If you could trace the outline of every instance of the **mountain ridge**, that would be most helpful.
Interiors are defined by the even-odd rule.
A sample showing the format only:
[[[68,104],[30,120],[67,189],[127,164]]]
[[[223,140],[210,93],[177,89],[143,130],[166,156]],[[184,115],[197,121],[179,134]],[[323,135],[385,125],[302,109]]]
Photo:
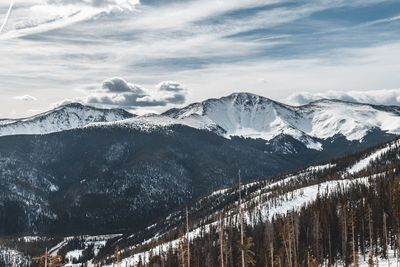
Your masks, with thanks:
[[[6,119],[0,120],[0,136],[23,134],[44,134],[79,128],[95,122],[108,122],[121,120],[134,117],[136,116],[122,109],[104,109],[83,105],[79,103],[70,103],[30,117],[18,119]]]
[[[308,148],[318,150],[323,149],[317,139],[326,139],[337,134],[342,134],[349,140],[361,140],[367,133],[375,128],[388,133],[400,134],[400,107],[351,102],[333,99],[323,99],[311,102],[305,105],[295,106],[288,105],[256,94],[244,92],[238,92],[219,98],[212,98],[199,102],[192,103],[182,108],[172,108],[160,114],[155,114],[137,116],[122,109],[100,109],[76,103],[71,103],[31,117],[13,120],[5,119],[0,121],[0,135],[27,134],[41,134],[89,126],[93,124],[105,127],[114,123],[128,125],[145,126],[150,124],[154,127],[164,127],[170,125],[180,124],[199,129],[209,130],[227,138],[234,136],[240,136],[246,138],[260,138],[268,141],[281,134],[289,135],[305,144]],[[91,115],[82,114],[78,121],[65,123],[60,119],[54,117],[46,127],[45,118],[65,110],[75,116],[73,109],[85,111],[98,111],[97,117],[90,118]],[[38,123],[43,124],[43,127],[38,127]],[[379,117],[379,120],[373,120],[374,117]],[[36,119],[36,125],[32,125]],[[59,123],[59,127],[53,125]],[[68,116],[64,119],[68,121]]]

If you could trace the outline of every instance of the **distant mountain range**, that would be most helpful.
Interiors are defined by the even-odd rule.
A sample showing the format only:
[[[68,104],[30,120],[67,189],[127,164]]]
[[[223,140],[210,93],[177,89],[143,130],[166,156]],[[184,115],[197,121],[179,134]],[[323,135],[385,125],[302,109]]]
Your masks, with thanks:
[[[193,104],[181,109],[171,109],[160,115],[137,116],[120,109],[99,109],[78,104],[70,104],[23,120],[0,120],[0,234],[29,233],[92,233],[140,229],[180,206],[214,190],[236,183],[236,171],[241,168],[244,182],[303,167],[313,163],[349,154],[395,137],[400,131],[400,107],[380,106],[331,100],[323,100],[297,107],[285,105],[263,97],[247,93],[236,93],[229,96]]]

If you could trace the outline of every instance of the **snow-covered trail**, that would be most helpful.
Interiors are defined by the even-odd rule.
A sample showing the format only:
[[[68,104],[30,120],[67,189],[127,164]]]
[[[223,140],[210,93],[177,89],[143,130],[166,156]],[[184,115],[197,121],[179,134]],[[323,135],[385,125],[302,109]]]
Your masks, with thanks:
[[[380,149],[374,152],[373,153],[357,162],[347,170],[348,175],[349,174],[354,174],[368,167],[371,162],[377,159],[390,150],[394,148],[399,145],[400,145],[400,141],[398,140],[397,140]]]

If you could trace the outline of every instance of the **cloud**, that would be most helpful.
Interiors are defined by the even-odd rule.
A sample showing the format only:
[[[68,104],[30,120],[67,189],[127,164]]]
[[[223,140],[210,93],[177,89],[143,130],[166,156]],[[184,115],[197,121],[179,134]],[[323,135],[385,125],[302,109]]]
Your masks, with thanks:
[[[127,83],[124,79],[116,77],[109,79],[103,81],[102,87],[101,91],[102,91],[110,93],[133,92],[134,92],[139,95],[144,94],[144,90],[139,86],[132,84]]]
[[[302,105],[307,104],[314,101],[322,99],[336,99],[346,101],[362,103],[367,103],[381,105],[400,105],[400,89],[385,89],[381,90],[359,91],[332,91],[315,93],[307,92],[302,92],[296,93],[291,95],[286,99],[288,103],[295,105]]]
[[[114,5],[122,5],[120,4],[129,5],[133,5],[138,3],[138,1],[134,0],[48,0],[47,2],[48,4],[63,5],[74,5],[72,4],[81,5],[85,5],[97,7],[104,7]]]
[[[160,83],[155,87],[160,91],[175,92],[181,92],[186,90],[186,88],[182,87],[182,85],[177,82],[171,81],[164,81]]]
[[[385,3],[386,8],[380,8],[380,0],[331,1],[319,0],[306,1],[256,0],[252,1],[234,0],[144,0],[131,11],[127,9],[111,8],[113,2],[128,3],[123,0],[17,0],[9,20],[0,37],[0,54],[11,55],[3,58],[0,64],[1,92],[4,97],[0,101],[0,114],[9,117],[10,105],[6,100],[30,87],[30,93],[41,99],[41,104],[51,104],[56,94],[60,99],[76,97],[76,88],[85,88],[96,83],[97,90],[86,90],[82,101],[115,104],[151,105],[188,101],[192,102],[228,94],[234,91],[249,91],[275,99],[281,100],[295,91],[351,90],[364,90],[384,88],[398,88],[400,83],[399,69],[400,39],[398,28],[400,21],[394,17],[395,3]],[[129,90],[122,92],[103,90],[98,81],[99,77],[111,77],[116,75],[138,81],[151,92],[135,94]],[[192,90],[188,96],[148,86],[172,78],[188,86]],[[4,17],[11,0],[7,0],[0,3]],[[22,102],[18,105],[13,104],[21,113],[26,111],[26,103]],[[364,16],[353,16],[358,7],[362,8]],[[383,49],[375,49],[392,43],[396,45]],[[268,84],[263,82],[262,77],[267,77]]]
[[[177,82],[171,81],[165,81],[158,84],[154,90],[148,90],[139,85],[130,83],[123,79],[118,77],[114,77],[103,81],[101,88],[97,89],[88,90],[88,95],[84,97],[73,99],[66,99],[56,104],[57,105],[62,105],[74,102],[80,102],[86,104],[96,104],[106,106],[116,106],[130,109],[134,109],[140,107],[156,107],[165,106],[169,104],[182,104],[186,102],[187,89]]]
[[[23,95],[21,96],[17,96],[13,97],[13,99],[23,101],[36,101],[37,99],[36,97],[29,95]]]
[[[37,34],[48,31],[67,27],[80,22],[90,21],[91,19],[96,20],[99,16],[107,14],[111,16],[117,14],[122,14],[126,11],[134,11],[136,6],[140,4],[139,0],[37,0],[33,1],[27,0],[22,0],[14,5],[15,0],[12,0],[3,23],[0,27],[1,39],[10,39]],[[12,10],[13,14],[10,16]]]

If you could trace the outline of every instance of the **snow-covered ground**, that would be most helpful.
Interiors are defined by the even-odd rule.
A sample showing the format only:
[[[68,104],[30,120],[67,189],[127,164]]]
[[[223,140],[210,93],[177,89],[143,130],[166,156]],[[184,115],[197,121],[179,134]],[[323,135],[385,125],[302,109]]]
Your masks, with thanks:
[[[289,192],[279,197],[277,201],[270,200],[257,205],[252,210],[248,210],[247,208],[255,198],[267,196],[270,192],[261,193],[260,191],[265,191],[265,187],[257,191],[252,193],[255,196],[248,197],[243,201],[242,206],[245,211],[245,220],[248,225],[253,225],[259,222],[259,216],[251,216],[250,213],[255,214],[261,213],[261,220],[264,222],[271,219],[273,216],[285,214],[290,211],[299,209],[315,201],[318,195],[329,195],[339,188],[345,188],[354,183],[368,183],[368,178],[365,177],[352,180],[339,180],[329,181],[319,184],[306,187]],[[124,259],[118,264],[113,266],[129,266],[137,264],[141,258],[142,262],[147,262],[150,254],[155,255],[159,255],[159,253],[167,252],[171,248],[178,248],[180,240],[176,239],[157,246],[150,251],[139,253]],[[201,227],[192,229],[189,233],[189,239],[193,239],[200,235],[201,231],[209,232],[211,228],[216,229],[219,222],[215,221]],[[227,216],[232,215],[233,217],[237,216],[236,209],[234,210],[230,210],[226,211]],[[279,183],[282,185],[282,181],[267,186],[273,187]],[[148,243],[155,239],[151,239],[141,243],[143,244]],[[294,179],[296,177],[290,177],[287,181]]]
[[[377,175],[368,178],[364,177],[355,179],[348,179],[328,181],[294,190],[282,195],[277,199],[271,199],[255,205],[251,205],[255,199],[268,197],[271,193],[271,189],[277,186],[284,186],[293,182],[312,172],[319,171],[330,168],[335,167],[335,164],[314,165],[295,175],[290,175],[279,181],[270,183],[249,194],[243,201],[242,206],[246,212],[244,217],[247,224],[252,225],[259,223],[260,216],[253,216],[249,214],[260,214],[263,222],[271,220],[273,216],[285,214],[290,211],[294,210],[298,210],[307,205],[315,201],[318,195],[328,195],[340,188],[345,188],[352,184],[358,183],[361,184],[367,184],[369,179],[374,179]],[[136,254],[131,257],[124,259],[116,266],[133,266],[138,263],[140,259],[144,262],[148,261],[149,255],[157,255],[160,253],[166,252],[171,248],[177,248],[179,244],[180,240],[176,239],[157,246],[150,251]],[[209,232],[211,228],[215,229],[219,226],[217,220],[202,226],[192,229],[189,233],[189,238],[193,239],[200,235],[201,231]],[[211,193],[207,198],[230,193],[230,189],[222,189]],[[232,216],[234,222],[237,215],[237,209],[225,211],[227,216]],[[141,243],[141,245],[149,243],[157,239],[159,235],[154,237]],[[243,189],[254,185],[261,182],[254,182],[249,184],[244,185]],[[248,207],[253,206],[250,211]]]
[[[65,265],[71,264],[74,260],[78,260],[81,256],[82,258],[83,252],[85,250],[81,249],[75,249],[77,250],[70,251],[67,253],[65,259],[66,257],[67,264]]]
[[[313,172],[321,171],[323,170],[332,168],[336,166],[336,164],[335,164],[327,163],[329,164],[321,165],[311,166],[306,169],[306,171]]]
[[[374,257],[374,261],[375,265],[373,266],[390,267],[396,267],[400,266],[400,262],[397,257],[395,251],[390,249],[388,255],[389,253],[389,259],[381,258],[379,255],[378,257]],[[369,256],[369,252],[366,252],[365,259],[365,261],[362,255],[359,255],[359,267],[369,267],[368,262]],[[345,267],[342,263],[338,263],[337,267]],[[324,266],[328,266],[327,263],[326,265],[322,265]]]
[[[86,248],[91,245],[93,245],[93,249],[94,255],[97,255],[100,249],[105,246],[106,242],[110,239],[119,237],[123,234],[111,234],[107,235],[99,235],[91,236],[87,235],[83,236],[72,236],[66,237],[59,243],[55,246],[49,249],[49,255],[56,256],[59,250],[63,247],[68,244],[68,242],[74,239],[79,239],[83,241],[85,249]],[[74,249],[76,250],[68,251],[66,257],[67,261],[65,266],[80,266],[80,264],[73,264],[74,259],[78,260],[82,255],[84,249]]]
[[[386,146],[376,151],[364,158],[357,162],[347,170],[348,175],[349,174],[353,174],[358,172],[368,167],[371,162],[379,158],[384,154],[395,147],[400,145],[400,141],[396,139],[396,141],[390,143]]]
[[[29,257],[20,252],[13,249],[5,248],[1,246],[0,247],[0,260],[4,262],[7,266],[13,266],[26,267],[31,266],[31,261]]]

